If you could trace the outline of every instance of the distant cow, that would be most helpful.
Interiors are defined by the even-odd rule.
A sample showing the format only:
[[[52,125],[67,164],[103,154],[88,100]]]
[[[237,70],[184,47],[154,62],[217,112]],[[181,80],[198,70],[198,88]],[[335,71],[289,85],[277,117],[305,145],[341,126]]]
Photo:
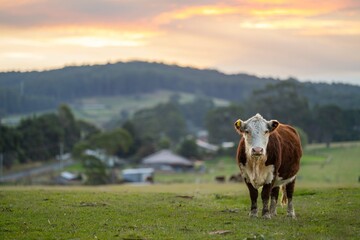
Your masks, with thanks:
[[[229,182],[233,182],[237,183],[239,182],[243,182],[243,178],[241,174],[234,174],[230,176],[229,181]]]
[[[216,176],[215,178],[216,182],[220,183],[224,183],[225,181],[225,176]]]
[[[242,175],[249,190],[251,201],[251,210],[249,215],[252,217],[257,217],[257,208],[258,188],[262,186],[261,198],[263,203],[262,215],[265,219],[276,215],[276,208],[280,186],[283,186],[283,200],[284,204],[288,199],[287,215],[295,219],[295,213],[292,202],[292,198],[294,190],[296,175],[299,169],[300,161],[302,154],[302,149],[299,136],[295,129],[288,125],[282,124],[275,120],[266,121],[260,114],[257,114],[246,121],[238,120],[235,123],[235,128],[237,132],[243,136],[240,141],[237,152],[237,161]],[[269,209],[269,203],[270,193],[271,197],[270,210]]]

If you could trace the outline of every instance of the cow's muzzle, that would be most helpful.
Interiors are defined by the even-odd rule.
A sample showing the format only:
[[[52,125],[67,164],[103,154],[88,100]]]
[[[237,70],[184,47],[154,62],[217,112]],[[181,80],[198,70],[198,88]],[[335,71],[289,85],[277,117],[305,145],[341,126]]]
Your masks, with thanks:
[[[252,148],[252,155],[259,156],[264,154],[264,149],[260,147],[254,147],[256,148]]]

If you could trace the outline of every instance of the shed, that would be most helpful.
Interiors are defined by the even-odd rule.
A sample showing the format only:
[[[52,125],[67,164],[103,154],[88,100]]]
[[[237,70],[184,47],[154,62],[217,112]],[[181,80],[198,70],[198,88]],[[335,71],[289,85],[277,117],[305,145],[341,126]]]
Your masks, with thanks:
[[[188,159],[185,158],[181,156],[174,154],[172,151],[168,150],[162,150],[160,151],[155,153],[143,159],[142,163],[143,165],[148,167],[152,167],[157,170],[170,171],[182,171],[186,170],[193,169],[194,165],[194,163]]]
[[[154,174],[154,169],[152,168],[136,168],[134,169],[124,169],[122,172],[122,177],[125,182],[141,183],[142,182],[153,182]]]

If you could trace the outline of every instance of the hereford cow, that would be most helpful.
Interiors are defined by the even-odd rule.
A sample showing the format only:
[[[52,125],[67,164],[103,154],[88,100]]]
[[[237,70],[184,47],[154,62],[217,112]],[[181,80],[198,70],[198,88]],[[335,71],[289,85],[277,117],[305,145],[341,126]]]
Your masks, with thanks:
[[[235,123],[235,128],[237,132],[243,136],[240,141],[237,152],[237,159],[239,168],[242,175],[249,190],[251,201],[251,210],[249,215],[252,217],[257,217],[257,208],[258,188],[262,186],[261,196],[263,204],[262,215],[265,219],[276,215],[276,208],[280,186],[282,186],[283,194],[283,203],[288,202],[287,213],[289,217],[295,218],[295,213],[292,202],[296,175],[299,169],[300,159],[302,155],[302,150],[299,136],[294,128],[288,125],[282,124],[275,120],[266,121],[260,114],[257,114],[246,121],[238,120]],[[270,210],[269,205],[270,194],[271,197]]]

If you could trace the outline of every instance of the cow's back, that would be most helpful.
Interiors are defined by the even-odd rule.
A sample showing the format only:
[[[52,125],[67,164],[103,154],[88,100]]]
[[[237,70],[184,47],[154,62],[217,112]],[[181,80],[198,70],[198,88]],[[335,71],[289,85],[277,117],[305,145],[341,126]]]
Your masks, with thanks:
[[[300,159],[302,155],[302,150],[300,138],[296,130],[292,127],[284,124],[280,124],[276,130],[270,135],[267,150],[268,157],[267,164],[274,164],[279,177],[283,179],[287,179],[295,176],[299,169],[300,165]]]

